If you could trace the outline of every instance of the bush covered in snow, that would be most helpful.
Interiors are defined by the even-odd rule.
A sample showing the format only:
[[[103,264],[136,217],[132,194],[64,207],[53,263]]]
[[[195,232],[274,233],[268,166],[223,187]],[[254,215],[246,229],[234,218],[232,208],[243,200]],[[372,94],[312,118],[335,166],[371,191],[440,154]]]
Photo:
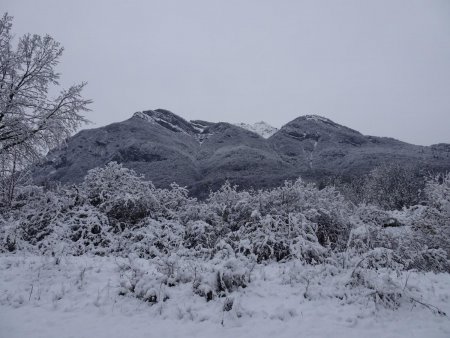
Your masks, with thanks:
[[[422,245],[432,249],[443,249],[449,257],[450,255],[450,173],[438,175],[432,177],[428,180],[424,190],[427,202],[427,207],[422,209],[420,216],[413,220],[413,227],[418,234],[417,239]]]
[[[0,222],[0,250],[6,252],[26,250],[53,255],[80,255],[88,253],[97,255],[134,256],[149,259],[163,259],[175,254],[197,260],[230,259],[251,260],[256,262],[300,260],[306,264],[323,264],[333,262],[337,266],[352,267],[363,259],[365,269],[389,268],[449,271],[450,238],[450,175],[439,175],[428,180],[424,190],[426,204],[405,208],[400,211],[384,209],[378,204],[352,203],[332,186],[319,188],[302,180],[286,181],[284,185],[273,189],[242,191],[227,182],[205,200],[200,201],[189,197],[186,189],[175,184],[166,189],[159,189],[139,175],[117,163],[112,162],[104,167],[91,170],[80,185],[50,189],[32,186],[18,187],[15,200],[8,206],[3,206]],[[235,274],[230,264],[217,273],[215,286],[210,286],[211,290],[230,290],[236,285],[244,286],[248,276]],[[200,294],[205,286],[197,279]]]

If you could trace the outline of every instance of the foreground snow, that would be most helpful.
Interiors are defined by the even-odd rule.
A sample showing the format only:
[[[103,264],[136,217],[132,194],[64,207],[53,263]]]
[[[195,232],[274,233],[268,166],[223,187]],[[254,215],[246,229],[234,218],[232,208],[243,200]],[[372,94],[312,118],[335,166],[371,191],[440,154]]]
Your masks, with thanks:
[[[376,306],[369,298],[339,299],[340,288],[348,275],[344,273],[327,275],[319,265],[307,271],[311,279],[305,278],[305,267],[293,262],[255,267],[251,283],[247,288],[234,292],[227,298],[217,298],[209,302],[192,292],[192,284],[188,283],[169,288],[162,285],[160,292],[168,295],[168,300],[152,305],[132,297],[119,295],[120,272],[118,266],[126,260],[112,257],[67,257],[57,261],[53,258],[39,256],[3,255],[0,259],[0,338],[31,337],[59,338],[72,337],[199,337],[362,337],[450,337],[450,318],[437,315],[420,305],[404,302],[397,311]],[[450,278],[448,274],[411,274],[403,276],[409,287],[420,290],[424,300],[450,314]],[[224,311],[224,304],[232,298],[234,302],[231,311]],[[141,260],[140,265],[148,267],[148,262]]]

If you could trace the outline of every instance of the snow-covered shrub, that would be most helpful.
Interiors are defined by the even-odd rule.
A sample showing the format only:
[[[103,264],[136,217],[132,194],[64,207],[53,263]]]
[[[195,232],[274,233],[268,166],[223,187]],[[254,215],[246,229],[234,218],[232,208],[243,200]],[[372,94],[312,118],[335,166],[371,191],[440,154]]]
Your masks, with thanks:
[[[149,217],[140,222],[134,229],[125,229],[122,233],[114,235],[114,241],[112,251],[122,255],[135,254],[139,257],[144,258],[150,258],[163,256],[175,252],[182,247],[184,235],[184,226],[177,221],[169,220],[155,220]]]
[[[372,225],[368,225],[362,224],[355,228],[351,231],[348,243],[348,250],[349,250],[358,254],[361,254],[373,248],[374,248],[374,239],[376,236],[377,231],[381,231],[381,228]]]
[[[191,278],[187,277],[183,270],[184,265],[180,262],[180,258],[177,254],[173,253],[166,256],[159,257],[152,261],[156,263],[157,269],[160,273],[164,276],[162,281],[169,286],[175,286],[179,281],[187,282],[191,280]]]
[[[417,269],[423,271],[432,271],[439,272],[444,271],[444,267],[447,263],[445,251],[424,249],[411,259],[411,256],[404,255],[402,256],[396,251],[384,248],[376,248],[365,254],[353,268],[350,278],[346,284],[349,288],[348,297],[349,300],[361,301],[361,296],[365,296],[374,301],[376,305],[381,305],[388,308],[395,309],[399,307],[402,301],[417,303],[439,314],[443,314],[443,312],[435,307],[420,300],[422,297],[420,291],[417,287],[408,285],[408,278],[402,270],[407,269]]]
[[[448,196],[450,175],[437,177],[427,183],[426,192],[428,204],[398,211],[386,211],[377,206],[362,204],[355,206],[349,202],[333,187],[318,189],[315,185],[301,180],[287,181],[281,187],[257,191],[241,191],[227,183],[203,201],[189,198],[186,189],[174,184],[169,189],[158,189],[131,170],[113,162],[104,167],[91,170],[81,185],[47,190],[40,187],[18,187],[13,206],[1,216],[0,243],[2,252],[28,247],[43,252],[79,255],[87,252],[123,256],[134,254],[141,258],[163,260],[175,253],[181,256],[199,260],[227,260],[239,257],[255,258],[258,263],[298,259],[307,264],[330,264],[353,267],[364,256],[364,268],[375,267],[395,268],[372,259],[373,254],[382,251],[398,258],[406,268],[439,271],[446,269],[450,250]],[[402,221],[389,222],[394,217]],[[210,287],[216,291],[217,284]],[[446,256],[439,249],[446,250]]]
[[[53,232],[56,219],[63,214],[71,203],[70,199],[66,196],[50,191],[44,191],[42,187],[27,187],[27,188],[23,195],[20,194],[18,199],[24,202],[23,206],[17,209],[19,221],[20,237],[31,244],[35,245],[40,242],[51,233]]]
[[[144,180],[142,176],[137,175],[134,171],[124,167],[116,162],[110,162],[105,167],[92,169],[88,173],[83,181],[82,188],[91,204],[106,214],[117,231],[122,231],[127,227],[133,226],[140,222],[144,218],[149,216],[155,218],[160,206],[155,195],[155,189],[152,183]]]
[[[12,206],[5,216],[8,220],[6,228],[1,232],[4,238],[3,243],[7,244],[8,250],[21,249],[25,247],[33,247],[36,249],[43,249],[42,244],[50,235],[54,234],[61,220],[69,213],[71,209],[83,202],[78,197],[76,191],[71,188],[57,188],[53,191],[45,190],[42,187],[30,186],[18,187],[16,198]]]
[[[155,197],[158,202],[159,206],[158,212],[156,214],[157,218],[162,217],[168,219],[178,219],[193,205],[197,204],[197,200],[189,197],[188,196],[189,193],[187,189],[176,184],[172,183],[170,186],[170,189],[157,189],[154,191]]]
[[[3,215],[0,215],[0,252],[13,252],[17,250],[23,250],[28,243],[22,240],[20,236],[18,225],[18,221],[12,219],[8,217],[3,217]]]
[[[205,281],[203,276],[203,278],[196,278],[193,283],[193,292],[201,297],[205,298],[206,301],[211,301],[216,295],[213,285],[215,284],[212,277],[211,279]]]
[[[214,283],[210,282],[214,280],[213,276],[216,269],[217,262],[206,261],[194,256],[188,254],[190,252],[181,250],[177,253],[173,253],[169,255],[155,258],[150,261],[156,266],[157,271],[163,276],[161,281],[170,288],[179,284],[183,284],[192,283],[195,290],[195,285],[203,284],[203,285],[207,284],[213,287]]]
[[[358,268],[353,271],[353,272],[347,286],[355,290],[360,292],[355,296],[359,298],[364,295],[370,299],[373,300],[376,305],[381,305],[384,307],[392,309],[397,309],[400,305],[403,295],[403,289],[396,280],[391,269],[382,269],[378,270]]]
[[[405,264],[404,260],[394,251],[390,249],[378,247],[363,255],[359,263],[356,265],[355,270],[359,268],[370,269],[374,269],[376,270],[384,268],[388,268],[394,270],[402,270]]]
[[[348,282],[347,286],[353,289],[353,292],[361,292],[374,301],[376,305],[381,305],[388,308],[396,309],[400,306],[400,302],[403,296],[403,290],[400,286],[396,278],[404,267],[405,261],[392,250],[378,247],[365,253],[353,269]]]
[[[252,206],[253,199],[251,194],[246,191],[237,191],[237,186],[232,186],[228,181],[218,190],[211,193],[207,201],[209,207],[215,214],[219,216],[221,221],[229,225],[231,231],[235,231],[248,222],[254,209]]]
[[[120,284],[119,295],[123,296],[134,297],[145,302],[148,302],[152,304],[163,301],[166,301],[169,297],[165,290],[163,283],[161,281],[161,275],[157,272],[151,269],[145,269],[141,263],[130,257],[126,263],[119,263],[118,269],[120,276]]]
[[[335,249],[340,250],[344,249],[348,239],[351,225],[348,220],[351,212],[351,206],[336,189],[329,187],[319,190],[314,184],[306,183],[300,179],[293,181],[286,181],[284,186],[259,194],[259,210],[262,215],[279,215],[287,219],[293,214],[303,214],[309,222],[316,223],[315,230],[315,235],[320,244],[324,246],[329,246]]]
[[[215,227],[203,221],[189,221],[186,226],[185,230],[184,239],[184,246],[189,249],[192,249],[196,252],[200,254],[209,254],[216,244],[219,238],[220,234]]]
[[[282,187],[262,191],[238,192],[235,188],[226,183],[219,191],[211,194],[208,204],[220,218],[207,223],[222,225],[222,235],[235,251],[246,255],[255,254],[260,262],[266,260],[274,260],[278,261],[295,257],[306,259],[311,262],[317,262],[322,261],[326,252],[325,247],[337,250],[343,250],[347,242],[351,226],[348,217],[351,209],[349,204],[334,188],[317,189],[314,184],[309,184],[299,179],[293,182],[288,180]]]
[[[374,204],[386,210],[401,210],[402,208],[418,204],[424,184],[423,179],[418,174],[418,170],[413,168],[407,168],[396,163],[381,165],[373,169],[364,181],[364,200],[369,203]]]
[[[424,191],[427,199],[428,205],[436,209],[444,216],[450,218],[450,173],[445,174],[440,174],[432,177],[427,180]]]
[[[234,248],[228,242],[223,239],[221,239],[216,245],[213,251],[213,258],[219,260],[224,261],[228,259],[236,257],[236,253]]]
[[[400,252],[406,244],[411,242],[412,238],[412,234],[409,228],[399,227],[401,228],[390,227],[386,227],[387,222],[391,219],[389,213],[372,205],[360,204],[355,210],[355,214],[350,218],[354,228],[351,230],[347,245],[347,249],[357,253],[364,253],[379,247],[396,250]]]
[[[260,262],[273,259],[279,261],[290,256],[290,239],[284,236],[285,234],[282,228],[282,222],[277,217],[266,216],[261,219],[256,220],[242,228],[236,233],[231,234],[229,237],[236,248],[235,250],[245,255],[249,255],[253,254],[257,257],[257,261]]]
[[[300,261],[293,260],[277,267],[280,271],[283,284],[291,285],[295,290],[301,290],[302,298],[308,301],[335,298],[345,302],[348,291],[346,285],[348,278],[348,270],[334,264],[334,262],[325,262],[319,265],[313,265]]]
[[[182,255],[172,254],[161,257],[156,257],[145,262],[131,256],[117,264],[120,278],[120,285],[119,294],[134,297],[147,302],[154,303],[162,301],[168,298],[168,290],[180,284],[187,284],[192,283],[192,292],[204,298],[209,301],[217,297],[223,297],[241,288],[245,288],[250,282],[250,276],[256,262],[243,257],[231,258],[224,261],[215,259],[208,262],[204,262]]]
[[[219,296],[223,296],[240,288],[246,288],[250,280],[250,274],[255,263],[243,257],[238,257],[225,261],[218,269],[216,275],[217,278],[216,283],[216,292]]]
[[[443,174],[432,177],[426,182],[425,191],[427,206],[420,210],[420,216],[415,218],[412,223],[413,228],[416,232],[416,242],[422,246],[431,249],[444,249],[449,257],[450,255],[450,173],[443,175]]]
[[[236,233],[229,236],[233,240],[233,235],[237,237],[235,246],[237,251],[245,255],[254,254],[259,262],[270,260],[280,261],[294,257],[317,263],[323,261],[324,256],[326,249],[318,243],[316,233],[317,225],[306,218],[303,214],[297,213],[293,213],[285,217],[277,215],[267,215],[258,219],[242,228]]]
[[[373,260],[373,255],[383,253],[383,255],[378,255],[377,259],[391,259],[399,265],[387,267],[394,269],[407,269],[418,268],[418,262],[422,260],[422,250],[427,247],[422,235],[421,235],[410,226],[386,226],[386,220],[389,214],[373,206],[361,205],[352,220],[355,224],[355,228],[351,232],[347,249],[347,256],[354,260],[358,260],[360,255],[365,261],[365,265],[370,262],[373,262],[372,267],[377,266]],[[405,214],[410,213],[406,209]],[[347,259],[347,265],[351,263]]]
[[[94,207],[86,203],[82,205],[77,205],[71,208],[58,218],[57,224],[55,224],[53,233],[45,239],[41,245],[41,248],[47,247],[47,250],[52,251],[62,242],[64,243],[63,249],[64,253],[75,255],[81,255],[88,252],[101,255],[108,254],[111,237],[109,232],[110,228],[107,217]]]
[[[424,248],[418,252],[412,253],[409,260],[408,269],[415,269],[421,271],[446,272],[450,272],[450,262],[448,258],[447,252],[443,249],[434,249]]]
[[[421,219],[416,220],[413,224],[413,228],[415,232],[415,240],[419,247],[427,247],[433,249],[442,249],[446,251],[448,256],[450,253],[450,221],[446,220],[446,217],[444,216],[435,209],[431,207],[428,207],[423,214]]]
[[[316,216],[311,218],[317,225],[316,235],[319,243],[324,246],[329,246],[333,249],[337,249],[342,250],[345,246],[347,242],[349,235],[350,231],[350,227],[347,220],[341,218],[335,217],[331,211],[327,210],[318,210]]]
[[[239,256],[224,259],[216,257],[211,261],[201,266],[197,266],[193,281],[193,292],[209,301],[217,297],[223,297],[241,288],[246,288],[249,284],[251,280],[251,274],[256,265],[256,262],[253,257],[249,258],[238,255]]]
[[[7,250],[11,251],[17,248],[28,247],[33,250],[38,250],[43,253],[62,253],[78,255],[88,252],[99,254],[104,254],[109,243],[108,237],[109,225],[107,217],[94,207],[88,204],[78,188],[74,187],[63,188],[59,187],[52,191],[46,191],[41,187],[27,186],[29,187],[19,187],[13,208],[9,212],[8,227],[4,228],[1,235]]]
[[[352,221],[356,226],[363,225],[369,225],[377,227],[381,227],[390,216],[388,212],[374,205],[369,204],[361,203],[355,209],[352,216]]]

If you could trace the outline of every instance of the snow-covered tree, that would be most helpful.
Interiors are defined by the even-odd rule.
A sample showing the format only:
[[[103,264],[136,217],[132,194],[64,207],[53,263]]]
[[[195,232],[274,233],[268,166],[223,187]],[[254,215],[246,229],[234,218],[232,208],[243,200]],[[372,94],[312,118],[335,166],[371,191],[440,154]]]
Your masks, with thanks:
[[[17,171],[50,149],[58,145],[82,124],[86,121],[82,113],[88,111],[88,106],[92,101],[83,98],[82,93],[85,83],[78,84],[62,90],[54,98],[51,94],[59,85],[60,74],[55,69],[59,62],[64,49],[49,35],[42,36],[34,34],[26,34],[15,41],[12,32],[12,17],[5,13],[0,19],[0,156],[2,176],[14,175]]]
[[[445,216],[450,217],[450,173],[445,174],[439,174],[432,177],[427,181],[424,191],[428,202],[428,205],[436,209]]]
[[[397,164],[386,164],[377,167],[372,170],[364,182],[363,195],[365,202],[375,204],[387,210],[399,209],[417,204],[420,200],[424,182],[422,178],[412,169],[403,167]]]

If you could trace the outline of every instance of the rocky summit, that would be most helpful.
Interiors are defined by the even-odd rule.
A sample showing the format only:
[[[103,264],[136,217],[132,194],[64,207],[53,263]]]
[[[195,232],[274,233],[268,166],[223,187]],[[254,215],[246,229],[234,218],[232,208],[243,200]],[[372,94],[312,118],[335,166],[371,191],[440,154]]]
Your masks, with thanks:
[[[77,183],[81,181],[89,169],[104,165],[111,161],[117,161],[143,175],[158,187],[165,187],[174,182],[187,187],[194,196],[204,196],[221,185],[227,180],[244,188],[262,188],[276,186],[285,180],[300,177],[317,182],[333,177],[351,177],[365,174],[378,165],[386,163],[396,163],[406,166],[415,166],[425,170],[440,171],[450,170],[450,144],[423,146],[413,145],[391,138],[367,136],[320,116],[312,115],[301,116],[283,126],[278,130],[264,123],[252,125],[242,124],[236,125],[224,122],[216,123],[198,120],[188,121],[168,110],[156,109],[136,113],[128,120],[99,128],[83,130],[67,140],[64,146],[50,152],[42,163],[33,169],[33,177],[37,183],[49,183],[57,181],[64,184]]]

